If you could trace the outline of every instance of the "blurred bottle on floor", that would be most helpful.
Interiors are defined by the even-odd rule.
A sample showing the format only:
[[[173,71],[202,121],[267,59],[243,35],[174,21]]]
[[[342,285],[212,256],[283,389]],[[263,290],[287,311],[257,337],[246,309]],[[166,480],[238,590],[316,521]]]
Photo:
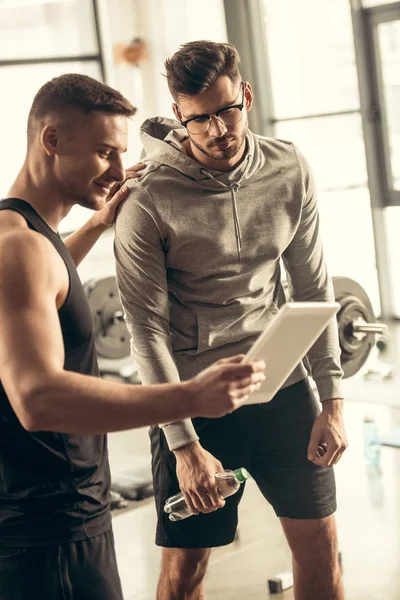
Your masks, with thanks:
[[[380,467],[381,463],[381,446],[378,431],[377,424],[374,418],[369,415],[365,415],[363,424],[364,450],[364,454],[367,466]]]

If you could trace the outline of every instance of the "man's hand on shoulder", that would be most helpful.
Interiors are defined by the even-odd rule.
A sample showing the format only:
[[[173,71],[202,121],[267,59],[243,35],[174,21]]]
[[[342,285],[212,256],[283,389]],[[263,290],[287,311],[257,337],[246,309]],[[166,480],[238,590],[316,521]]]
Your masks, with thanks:
[[[140,178],[140,171],[145,167],[144,163],[139,162],[129,168],[125,172],[125,183],[121,184],[117,182],[112,186],[105,205],[103,209],[94,213],[91,220],[93,225],[102,227],[105,230],[111,227],[114,223],[120,206],[128,196],[129,192],[129,187],[125,185],[126,180]]]
[[[133,178],[132,179],[138,178],[141,176],[141,172],[146,166],[146,164],[142,162],[137,163],[131,167],[127,168],[125,172],[126,176],[126,180],[127,179]]]
[[[116,218],[119,207],[128,196],[129,192],[129,188],[125,185],[121,187],[119,183],[114,183],[107,198],[105,206],[100,210],[94,213],[91,218],[91,223],[94,228],[100,228],[103,230],[109,229],[114,223]]]

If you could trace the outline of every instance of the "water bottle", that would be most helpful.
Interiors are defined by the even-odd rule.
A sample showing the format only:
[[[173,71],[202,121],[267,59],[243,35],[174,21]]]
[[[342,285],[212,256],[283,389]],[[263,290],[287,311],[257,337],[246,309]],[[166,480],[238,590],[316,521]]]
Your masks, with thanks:
[[[381,447],[378,432],[376,421],[370,416],[365,416],[363,425],[364,437],[364,455],[368,466],[379,467],[380,465],[380,461]]]
[[[239,489],[240,485],[248,479],[249,475],[248,471],[244,468],[239,468],[235,470],[225,470],[216,474],[215,477],[218,491],[223,498],[226,498],[232,495]],[[169,519],[172,521],[182,520],[191,516],[194,514],[186,504],[183,493],[179,491],[179,493],[168,498],[164,505],[164,511],[169,514]]]

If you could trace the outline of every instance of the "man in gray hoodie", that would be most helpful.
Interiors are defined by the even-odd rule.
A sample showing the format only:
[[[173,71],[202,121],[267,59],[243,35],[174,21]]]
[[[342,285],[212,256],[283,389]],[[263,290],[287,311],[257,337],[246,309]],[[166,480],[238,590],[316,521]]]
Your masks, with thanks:
[[[171,382],[189,378],[218,358],[248,350],[286,300],[282,279],[282,266],[286,271],[291,297],[297,301],[333,301],[334,293],[324,260],[319,232],[317,200],[309,166],[299,151],[289,142],[254,135],[248,128],[247,114],[254,100],[251,85],[240,78],[238,53],[232,45],[201,41],[185,44],[166,64],[168,85],[174,100],[173,108],[177,121],[157,117],[142,124],[145,166],[138,179],[128,182],[132,190],[117,219],[115,247],[118,283],[130,333],[132,352],[143,383]],[[211,548],[233,541],[237,525],[237,509],[243,490],[223,502],[215,486],[215,471],[246,466],[280,519],[293,554],[296,597],[300,600],[343,599],[337,552],[335,482],[332,468],[348,445],[342,418],[341,372],[336,321],[332,322],[270,403],[243,407],[234,414],[217,420],[195,419],[164,424],[151,430],[154,484],[158,518],[156,543],[163,547],[162,570],[157,593],[158,600],[203,599],[203,581]],[[172,523],[163,512],[163,502],[180,488],[196,517]],[[308,369],[316,382],[322,407],[321,411],[306,378]]]

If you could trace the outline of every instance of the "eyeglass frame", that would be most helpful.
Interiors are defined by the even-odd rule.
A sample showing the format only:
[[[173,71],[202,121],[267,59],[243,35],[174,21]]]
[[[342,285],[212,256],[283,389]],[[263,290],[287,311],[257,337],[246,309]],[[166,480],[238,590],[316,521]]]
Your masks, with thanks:
[[[224,107],[212,114],[201,114],[190,118],[184,121],[180,119],[180,123],[183,127],[187,128],[188,123],[197,119],[208,117],[208,126],[205,130],[204,133],[207,132],[210,126],[212,117],[215,117],[226,127],[225,123],[219,119],[218,115],[223,111],[235,108],[239,109],[241,114],[245,105],[244,99],[245,89],[245,82],[241,80],[242,94],[242,102],[238,104],[230,105]],[[175,106],[180,116],[181,113],[178,105],[176,103]],[[202,132],[195,134],[192,133],[192,135],[201,135]],[[240,119],[236,122],[239,122],[241,119]],[[242,113],[240,117],[242,118]]]

